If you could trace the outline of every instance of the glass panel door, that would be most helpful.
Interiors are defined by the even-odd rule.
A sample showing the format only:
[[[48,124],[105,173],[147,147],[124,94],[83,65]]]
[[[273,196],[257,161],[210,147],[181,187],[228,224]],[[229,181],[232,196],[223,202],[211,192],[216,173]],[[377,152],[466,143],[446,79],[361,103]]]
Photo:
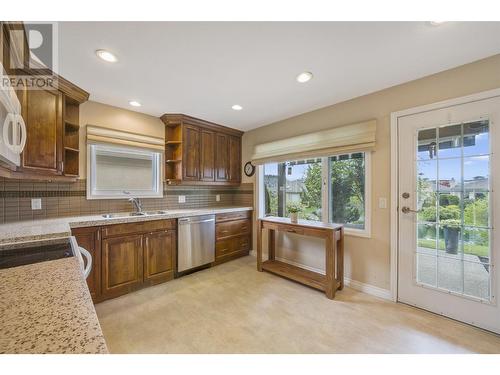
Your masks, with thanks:
[[[416,192],[418,209],[416,232],[416,282],[449,292],[489,301],[491,296],[490,285],[490,186],[489,182],[490,166],[489,121],[484,119],[477,121],[418,130],[416,153]]]
[[[500,154],[500,96],[487,99],[452,105],[398,117],[398,219],[398,260],[397,295],[398,301],[412,305],[499,333],[500,329],[500,307],[497,294],[500,289],[500,280],[495,266],[500,256],[500,246],[494,242],[499,238],[497,226],[500,221],[500,200],[497,193],[499,188],[500,164],[496,157]]]

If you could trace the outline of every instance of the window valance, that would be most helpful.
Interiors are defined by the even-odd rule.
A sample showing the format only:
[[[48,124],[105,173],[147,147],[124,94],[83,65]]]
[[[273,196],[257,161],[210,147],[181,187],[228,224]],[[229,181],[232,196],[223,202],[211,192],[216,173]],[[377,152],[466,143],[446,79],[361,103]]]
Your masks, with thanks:
[[[370,120],[364,122],[337,127],[330,129],[256,145],[254,149],[252,160],[254,164],[262,164],[270,162],[278,162],[290,160],[326,156],[341,153],[345,153],[357,151],[368,151],[373,150],[375,146],[376,120]]]
[[[163,138],[156,137],[139,134],[118,130],[92,125],[87,125],[86,129],[87,133],[87,143],[108,143],[156,150],[159,151],[163,151],[165,146]]]

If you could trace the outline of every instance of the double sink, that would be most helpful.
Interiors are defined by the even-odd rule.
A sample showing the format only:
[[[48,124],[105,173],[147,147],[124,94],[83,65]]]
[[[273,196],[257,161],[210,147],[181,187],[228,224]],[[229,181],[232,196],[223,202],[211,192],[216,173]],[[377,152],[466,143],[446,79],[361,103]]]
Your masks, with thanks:
[[[146,216],[163,215],[168,213],[168,211],[164,210],[158,210],[156,211],[132,212],[130,213],[115,213],[103,214],[102,217],[107,219],[116,218],[134,217],[139,216]]]

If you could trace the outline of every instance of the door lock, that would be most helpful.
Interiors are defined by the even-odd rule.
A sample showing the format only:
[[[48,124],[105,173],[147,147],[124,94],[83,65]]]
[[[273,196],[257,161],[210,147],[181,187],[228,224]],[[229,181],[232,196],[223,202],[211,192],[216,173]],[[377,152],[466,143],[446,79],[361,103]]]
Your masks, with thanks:
[[[404,192],[402,195],[402,196],[404,199],[408,199],[410,196],[411,195],[407,192]]]

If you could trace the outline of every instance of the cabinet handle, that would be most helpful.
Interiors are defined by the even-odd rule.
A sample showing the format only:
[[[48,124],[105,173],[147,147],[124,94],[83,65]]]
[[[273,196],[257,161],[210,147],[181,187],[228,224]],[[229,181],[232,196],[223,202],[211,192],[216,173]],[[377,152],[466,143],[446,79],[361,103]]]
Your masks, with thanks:
[[[296,233],[296,231],[292,229],[286,229],[286,232],[292,233]]]

